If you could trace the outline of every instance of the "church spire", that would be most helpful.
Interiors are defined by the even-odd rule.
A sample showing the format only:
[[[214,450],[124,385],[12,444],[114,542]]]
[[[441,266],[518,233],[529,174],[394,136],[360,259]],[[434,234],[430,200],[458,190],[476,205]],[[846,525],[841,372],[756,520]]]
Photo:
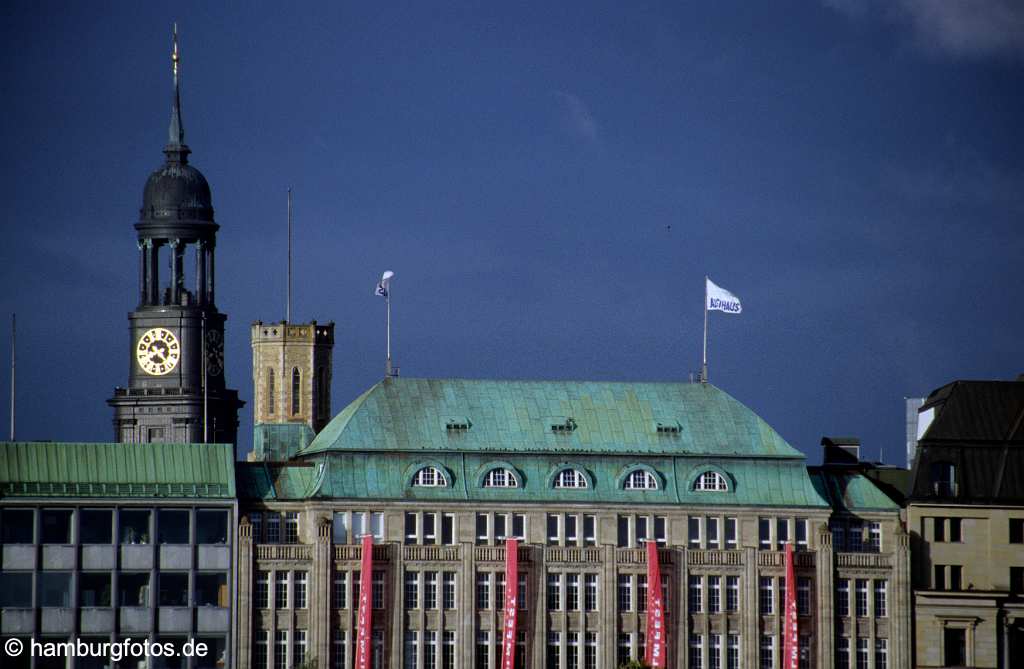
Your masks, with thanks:
[[[168,144],[164,151],[170,162],[178,162],[183,163],[187,162],[187,155],[190,151],[184,142],[184,132],[181,115],[179,61],[177,25],[175,21],[173,31],[173,49],[171,57],[172,61],[173,83],[174,88],[173,93],[172,110],[169,128]]]

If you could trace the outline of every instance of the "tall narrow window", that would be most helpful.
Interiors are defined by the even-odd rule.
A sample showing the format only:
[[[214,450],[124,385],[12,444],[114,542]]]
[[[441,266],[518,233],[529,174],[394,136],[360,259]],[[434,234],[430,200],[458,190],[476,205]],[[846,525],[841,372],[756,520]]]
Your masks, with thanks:
[[[267,414],[272,415],[274,414],[275,400],[275,373],[273,368],[267,368],[267,377],[266,410]]]
[[[292,377],[291,408],[292,415],[298,415],[300,412],[300,373],[298,368],[293,368]]]

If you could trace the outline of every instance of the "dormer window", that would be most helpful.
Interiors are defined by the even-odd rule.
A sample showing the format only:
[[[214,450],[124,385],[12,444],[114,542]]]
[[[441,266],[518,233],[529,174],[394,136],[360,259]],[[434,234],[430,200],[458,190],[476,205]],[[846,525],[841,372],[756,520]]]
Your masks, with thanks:
[[[450,433],[459,433],[468,431],[472,426],[471,421],[467,418],[451,418],[446,421],[446,430]]]
[[[512,471],[506,468],[496,468],[489,471],[485,476],[483,482],[483,487],[488,488],[516,488],[520,486],[518,480]]]
[[[551,430],[557,434],[565,434],[572,433],[577,427],[576,421],[571,417],[565,417],[557,420],[551,424]]]
[[[446,480],[440,470],[435,467],[428,466],[417,471],[413,478],[412,486],[416,487],[446,487]]]
[[[679,423],[675,421],[668,421],[664,422],[657,422],[655,428],[658,435],[678,435],[681,431],[681,427]]]
[[[580,471],[576,469],[563,469],[556,475],[553,485],[554,488],[574,489],[584,489],[588,487],[588,483],[585,475]]]
[[[658,490],[658,483],[656,477],[648,471],[642,469],[638,469],[629,473],[624,481],[623,488],[626,490]]]
[[[943,497],[951,497],[958,495],[958,489],[956,471],[956,467],[953,463],[947,462],[936,462],[931,465],[933,491],[935,495]]]
[[[708,470],[702,473],[696,480],[694,486],[694,491],[728,491],[728,484],[724,476],[717,472]]]

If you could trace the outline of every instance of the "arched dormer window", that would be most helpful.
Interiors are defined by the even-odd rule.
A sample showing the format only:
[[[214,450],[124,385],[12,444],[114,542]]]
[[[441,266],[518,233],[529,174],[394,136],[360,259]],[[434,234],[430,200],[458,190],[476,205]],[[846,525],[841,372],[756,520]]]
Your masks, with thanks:
[[[300,373],[297,367],[293,368],[292,377],[291,408],[292,415],[296,415],[300,413],[300,390],[301,380]]]
[[[716,471],[708,470],[700,474],[696,479],[693,486],[693,490],[698,491],[717,491],[721,492],[728,491],[728,483],[725,477]]]
[[[266,411],[268,415],[273,415],[275,412],[275,373],[273,367],[267,369],[266,403]]]
[[[519,487],[518,479],[512,471],[503,467],[498,467],[488,471],[483,480],[483,487],[488,488],[515,488]]]
[[[657,490],[659,486],[656,477],[650,472],[643,469],[636,469],[628,473],[623,483],[623,489],[628,490]]]
[[[567,468],[558,472],[555,477],[553,483],[553,488],[572,489],[583,489],[588,487],[588,482],[586,477],[579,469]]]
[[[428,466],[420,469],[416,472],[412,480],[413,487],[444,487],[447,485],[445,477],[440,470],[432,466]]]

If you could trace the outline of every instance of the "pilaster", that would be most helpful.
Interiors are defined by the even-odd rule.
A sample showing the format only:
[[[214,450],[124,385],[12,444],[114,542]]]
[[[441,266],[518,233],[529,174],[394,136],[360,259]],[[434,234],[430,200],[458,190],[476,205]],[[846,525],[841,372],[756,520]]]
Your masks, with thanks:
[[[835,621],[834,602],[834,557],[831,533],[826,523],[822,523],[817,530],[818,553],[816,557],[816,603],[817,661],[813,666],[823,668],[832,666],[834,655]]]
[[[236,666],[240,669],[250,669],[253,640],[253,556],[252,529],[247,515],[241,515],[238,527],[236,570],[237,579],[236,596],[236,611],[237,629],[233,654]]]

